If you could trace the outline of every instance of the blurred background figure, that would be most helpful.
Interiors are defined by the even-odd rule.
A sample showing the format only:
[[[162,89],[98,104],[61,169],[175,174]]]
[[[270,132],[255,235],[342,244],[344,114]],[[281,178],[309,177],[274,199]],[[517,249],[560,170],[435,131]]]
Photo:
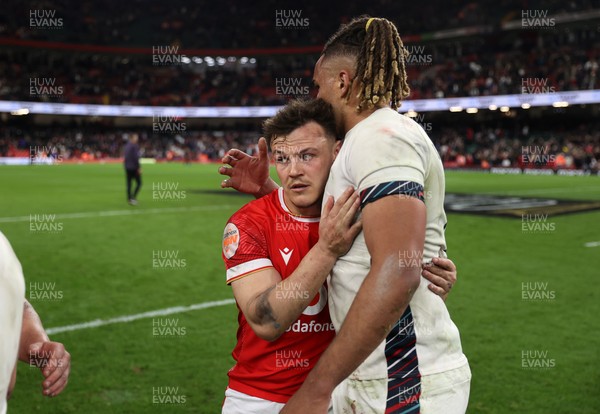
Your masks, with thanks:
[[[129,139],[124,151],[124,164],[126,173],[127,187],[127,198],[130,205],[137,205],[137,195],[141,187],[141,172],[139,160],[140,156],[139,157],[138,134],[132,134]],[[134,179],[136,184],[135,189],[132,194],[131,184]]]

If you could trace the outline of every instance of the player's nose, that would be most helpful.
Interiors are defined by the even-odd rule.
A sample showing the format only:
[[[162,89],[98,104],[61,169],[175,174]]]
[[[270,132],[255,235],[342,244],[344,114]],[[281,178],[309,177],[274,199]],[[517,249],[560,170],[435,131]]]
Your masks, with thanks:
[[[293,177],[296,177],[302,174],[302,163],[296,158],[298,157],[292,157],[291,161],[290,162],[290,166],[289,175]]]

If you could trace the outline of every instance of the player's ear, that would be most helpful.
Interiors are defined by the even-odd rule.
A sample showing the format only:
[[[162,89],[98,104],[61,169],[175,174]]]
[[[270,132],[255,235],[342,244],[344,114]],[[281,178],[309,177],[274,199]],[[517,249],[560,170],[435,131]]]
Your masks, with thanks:
[[[267,156],[270,163],[272,163],[275,161],[275,157],[274,150],[275,152],[274,144],[275,138],[270,138],[272,139],[267,140]]]
[[[345,69],[341,69],[338,75],[338,87],[340,94],[340,98],[345,98],[350,95],[350,91],[352,84],[352,80],[349,73]]]
[[[336,158],[341,148],[343,141],[341,140],[336,140],[334,146],[334,152],[333,150],[334,160]]]

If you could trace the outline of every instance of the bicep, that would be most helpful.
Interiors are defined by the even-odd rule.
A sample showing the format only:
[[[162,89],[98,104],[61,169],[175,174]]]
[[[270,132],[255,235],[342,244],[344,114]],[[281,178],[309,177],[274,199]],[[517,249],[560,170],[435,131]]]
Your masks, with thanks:
[[[372,259],[372,266],[382,265],[390,260],[396,261],[390,265],[402,266],[408,264],[413,265],[418,261],[420,267],[423,251],[425,237],[426,215],[426,208],[422,201],[414,197],[403,195],[389,195],[367,204],[363,208],[363,230],[366,244]]]
[[[255,303],[257,298],[265,292],[272,288],[282,280],[281,276],[272,266],[255,272],[235,280],[231,284],[234,296],[238,305],[249,323],[253,324],[257,320],[256,309]]]

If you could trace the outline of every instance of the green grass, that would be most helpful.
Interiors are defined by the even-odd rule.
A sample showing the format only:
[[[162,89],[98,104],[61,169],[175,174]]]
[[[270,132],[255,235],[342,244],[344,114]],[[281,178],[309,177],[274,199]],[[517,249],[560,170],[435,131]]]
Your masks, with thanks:
[[[137,208],[125,204],[123,171],[120,165],[72,165],[0,168],[0,229],[9,238],[23,266],[28,288],[30,283],[55,283],[55,290],[64,292],[61,300],[31,300],[47,328],[229,298],[220,251],[222,229],[228,217],[250,199],[218,191],[220,179],[215,166],[162,164],[144,166],[144,183]],[[552,234],[523,234],[520,219],[450,214],[447,232],[449,254],[459,268],[459,280],[447,303],[461,334],[463,346],[473,373],[469,413],[600,413],[600,337],[596,315],[600,313],[597,279],[600,262],[600,247],[584,247],[585,242],[600,240],[600,211],[548,218],[557,228]],[[17,387],[10,403],[10,413],[79,413],[220,412],[238,322],[234,304],[165,316],[177,322],[187,334],[173,337],[153,337],[152,318],[56,334],[51,338],[64,343],[72,355],[72,371],[68,388],[56,399],[41,397],[41,373],[20,362]],[[600,200],[600,177],[499,176],[475,173],[447,172],[448,192],[506,194],[525,196]],[[55,233],[30,231],[29,215],[134,210],[168,209],[145,214],[56,219],[63,229]],[[522,301],[522,282],[545,282],[556,297],[551,301]],[[186,395],[185,405],[152,404],[153,387],[179,387],[179,395]],[[549,369],[522,369],[522,351],[547,351],[555,366]],[[153,251],[176,251],[186,266],[170,270],[153,268]],[[186,193],[185,199],[152,200],[152,183],[173,183]],[[23,216],[23,220],[6,221],[1,218]]]

